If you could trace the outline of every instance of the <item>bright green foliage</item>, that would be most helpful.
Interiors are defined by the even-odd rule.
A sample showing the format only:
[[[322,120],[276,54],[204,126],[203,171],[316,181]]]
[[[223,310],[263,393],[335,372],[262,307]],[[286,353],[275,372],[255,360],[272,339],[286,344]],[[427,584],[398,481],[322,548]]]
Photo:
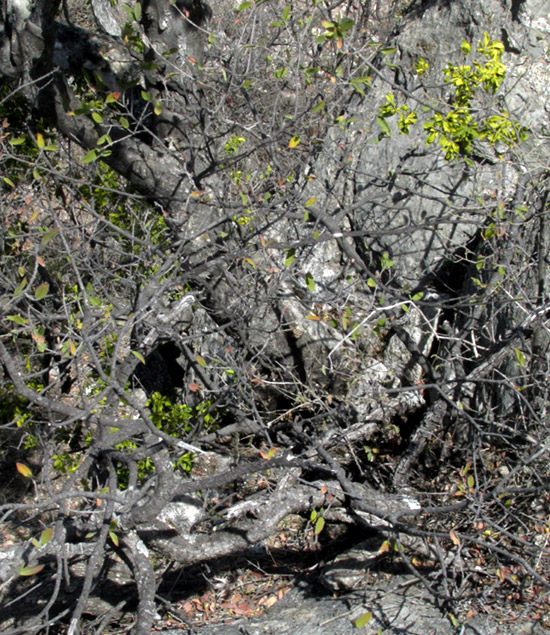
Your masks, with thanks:
[[[167,397],[158,392],[154,392],[147,403],[150,413],[151,419],[155,426],[167,434],[174,437],[180,437],[189,432],[200,422],[207,430],[216,424],[216,417],[212,410],[212,405],[210,401],[200,402],[194,409],[185,404],[175,404]],[[154,460],[150,457],[137,461],[137,471],[138,479],[142,481],[155,470]],[[188,452],[175,459],[173,463],[174,468],[179,468],[186,472],[190,472],[193,467],[193,454]],[[119,487],[123,488],[127,487],[129,474],[128,469],[123,463],[117,467],[117,476]],[[117,445],[115,449],[131,452],[137,448],[136,442],[129,439]]]
[[[415,66],[416,72],[418,76],[420,76],[426,73],[429,69],[429,64],[425,59],[421,58],[416,62]]]
[[[511,147],[527,138],[527,131],[504,110],[500,108],[499,113],[485,118],[479,114],[481,110],[474,100],[480,90],[487,95],[493,95],[500,86],[505,77],[506,68],[501,59],[504,49],[503,43],[491,40],[486,32],[483,41],[479,43],[476,51],[480,56],[468,63],[457,65],[450,63],[443,69],[444,79],[454,90],[449,108],[445,111],[435,108],[432,115],[424,125],[427,136],[426,141],[428,146],[438,140],[447,160],[470,157],[474,150],[474,143],[484,141],[493,146],[499,142]],[[409,134],[410,127],[418,121],[415,111],[410,112],[406,104],[397,106],[394,94],[388,94],[384,105],[379,107],[380,114],[377,120],[382,130],[383,136],[390,136],[391,132],[386,119],[399,114],[398,128],[401,134]],[[421,58],[415,65],[417,75],[421,76],[429,70],[429,64]],[[466,58],[470,56],[472,48],[468,42],[463,42],[461,49]]]
[[[504,79],[507,67],[500,61],[504,48],[503,43],[490,40],[488,33],[484,33],[484,41],[477,46],[477,51],[485,60],[474,60],[472,64],[458,65],[449,64],[444,70],[445,81],[455,88],[451,109],[445,113],[436,112],[424,126],[427,133],[427,145],[438,139],[447,160],[470,156],[473,151],[474,140],[487,140],[492,146],[501,141],[510,147],[527,138],[526,131],[502,109],[499,115],[494,115],[484,120],[474,120],[472,100],[480,87],[486,94],[494,94]],[[471,46],[465,41],[462,45],[462,52],[467,56],[471,51]]]
[[[338,20],[333,20],[329,21],[327,20],[322,21],[322,25],[325,29],[324,33],[317,37],[317,43],[321,44],[326,40],[330,40],[335,41],[338,48],[341,48],[343,40],[346,35],[354,26],[354,21],[350,18],[345,18],[340,21]]]
[[[391,131],[384,119],[394,116],[395,114],[399,114],[398,128],[402,134],[409,134],[410,127],[416,123],[417,119],[417,115],[415,111],[409,112],[409,107],[405,104],[397,106],[395,102],[395,96],[390,93],[386,97],[386,104],[380,107],[380,117],[378,118],[378,122],[383,131],[384,136],[391,136]]]
[[[243,137],[241,137],[234,135],[225,143],[224,148],[225,151],[229,157],[233,157],[240,147],[247,140]]]

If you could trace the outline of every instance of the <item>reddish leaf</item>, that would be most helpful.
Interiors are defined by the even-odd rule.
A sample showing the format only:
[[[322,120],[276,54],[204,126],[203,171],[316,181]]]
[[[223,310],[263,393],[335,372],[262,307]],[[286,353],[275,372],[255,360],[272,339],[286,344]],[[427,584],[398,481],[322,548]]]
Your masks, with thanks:
[[[16,468],[18,472],[26,478],[32,478],[33,474],[30,468],[24,464],[20,462],[16,463]]]

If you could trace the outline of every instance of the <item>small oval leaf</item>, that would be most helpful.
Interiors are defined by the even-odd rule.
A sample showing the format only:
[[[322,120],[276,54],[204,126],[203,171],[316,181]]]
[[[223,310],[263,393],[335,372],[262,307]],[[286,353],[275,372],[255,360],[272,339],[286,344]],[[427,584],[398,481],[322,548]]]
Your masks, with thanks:
[[[43,546],[49,543],[51,540],[53,536],[53,528],[48,528],[42,531],[42,532],[39,540],[41,545]]]
[[[196,358],[197,363],[201,366],[204,367],[206,367],[206,362],[202,356],[201,355],[197,355]]]
[[[301,142],[301,141],[300,137],[296,135],[297,136],[292,137],[290,141],[289,142],[288,147],[292,149],[299,145]]]
[[[372,611],[371,613],[370,611],[363,614],[359,617],[354,620],[353,624],[355,628],[361,628],[369,623],[372,617]]]
[[[48,294],[49,290],[49,284],[47,283],[43,283],[36,288],[34,295],[37,300],[41,300],[42,299]]]
[[[83,164],[86,164],[94,162],[97,158],[97,153],[95,149],[90,151],[85,155],[85,156],[82,161]]]
[[[26,478],[32,478],[33,475],[31,470],[29,467],[22,463],[17,462],[16,464],[16,468],[18,472]]]

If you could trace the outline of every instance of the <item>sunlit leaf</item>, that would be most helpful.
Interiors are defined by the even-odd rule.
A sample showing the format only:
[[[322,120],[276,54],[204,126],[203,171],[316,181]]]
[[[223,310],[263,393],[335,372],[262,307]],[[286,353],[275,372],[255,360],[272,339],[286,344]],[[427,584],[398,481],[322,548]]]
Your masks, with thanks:
[[[306,201],[305,206],[307,208],[309,208],[314,205],[317,199],[315,198],[317,197],[311,197]]]
[[[31,469],[23,463],[17,462],[16,464],[16,468],[19,473],[26,478],[32,478],[33,475]]]
[[[36,141],[38,148],[43,149],[45,145],[45,142],[42,134],[41,133],[37,133],[36,136]]]
[[[144,364],[145,366],[146,362],[144,357],[140,352],[132,350],[132,354],[143,364]]]
[[[293,136],[289,142],[288,147],[292,149],[299,145],[301,142],[301,141],[300,137],[296,135],[297,136]]]
[[[29,319],[25,318],[18,314],[13,314],[15,315],[9,315],[5,318],[21,326],[25,325],[29,323]]]
[[[51,540],[53,536],[53,528],[48,528],[42,531],[42,532],[39,540],[42,546],[48,544]]]
[[[197,355],[196,358],[197,363],[201,366],[204,367],[206,367],[206,362],[202,356],[201,355]]]
[[[17,574],[21,576],[31,576],[36,574],[43,570],[44,566],[43,564],[38,564],[40,565],[37,565],[25,567],[18,569]]]
[[[83,164],[86,164],[94,162],[97,158],[97,153],[95,149],[93,149],[88,152],[84,157],[82,161]]]
[[[295,250],[292,248],[288,249],[287,250],[287,256],[284,262],[284,266],[286,267],[290,267],[293,263],[295,260]]]
[[[325,521],[323,517],[319,517],[316,522],[314,531],[315,535],[319,535],[322,531],[325,525]]]
[[[514,348],[515,353],[518,364],[520,367],[524,367],[526,363],[525,357],[521,350],[518,348]]]
[[[372,611],[371,613],[370,611],[363,614],[359,617],[354,620],[352,625],[356,628],[361,628],[369,623],[372,617]]]
[[[49,285],[48,283],[44,283],[40,285],[35,289],[34,295],[37,300],[41,300],[42,299],[48,294],[49,290]]]
[[[103,122],[103,118],[101,116],[98,112],[92,112],[92,118],[96,123],[100,124]]]
[[[315,281],[312,275],[309,272],[305,274],[305,279],[306,285],[309,291],[313,292],[315,289]]]
[[[112,542],[117,548],[119,545],[119,539],[117,535],[114,531],[110,531],[109,534],[110,537]]]

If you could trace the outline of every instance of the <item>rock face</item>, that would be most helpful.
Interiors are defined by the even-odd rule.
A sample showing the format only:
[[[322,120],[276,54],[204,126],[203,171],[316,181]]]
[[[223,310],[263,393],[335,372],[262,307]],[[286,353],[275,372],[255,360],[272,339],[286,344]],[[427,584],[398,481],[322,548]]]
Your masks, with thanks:
[[[520,151],[546,155],[548,151],[537,134],[549,126],[549,69],[545,60],[549,26],[546,3],[539,1],[520,3],[520,9],[514,13],[500,0],[485,2],[417,2],[398,28],[399,32],[387,45],[396,52],[380,57],[374,69],[372,89],[364,96],[354,95],[345,116],[351,122],[344,132],[335,126],[326,143],[326,151],[318,167],[323,172],[314,188],[317,197],[337,194],[342,202],[340,210],[335,209],[335,218],[348,218],[353,230],[364,230],[367,236],[366,242],[374,257],[389,252],[400,280],[414,288],[426,273],[473,236],[482,219],[483,206],[472,208],[472,201],[510,198],[517,185],[522,171],[496,158],[471,167],[445,159],[436,143],[427,147],[423,125],[429,116],[422,109],[426,104],[423,86],[438,86],[443,105],[450,97],[449,85],[443,82],[443,70],[450,63],[460,63],[461,43],[466,40],[475,48],[487,31],[492,39],[504,41],[505,47],[503,61],[507,68],[506,81],[499,92],[502,109],[511,112],[532,131],[531,139]],[[393,92],[398,102],[417,112],[419,123],[411,128],[409,134],[398,134],[395,117],[387,119],[392,137],[380,135],[378,142],[368,141],[379,129],[376,119],[389,91]],[[428,73],[418,76],[414,66],[421,58],[429,64]],[[347,155],[347,148],[362,146],[362,151]]]

